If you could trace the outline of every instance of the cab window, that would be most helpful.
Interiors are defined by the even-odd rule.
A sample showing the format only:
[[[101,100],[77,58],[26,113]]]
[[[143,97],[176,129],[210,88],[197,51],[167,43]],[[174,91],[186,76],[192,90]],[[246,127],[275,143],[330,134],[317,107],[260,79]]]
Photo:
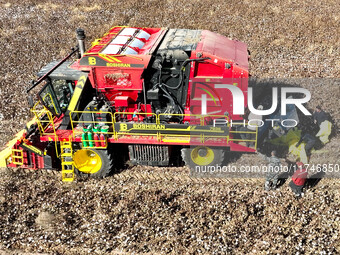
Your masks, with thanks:
[[[67,109],[73,93],[73,89],[74,83],[73,81],[61,80],[47,80],[47,83],[39,93],[39,97],[41,101],[48,110],[54,115],[58,116],[66,111]]]

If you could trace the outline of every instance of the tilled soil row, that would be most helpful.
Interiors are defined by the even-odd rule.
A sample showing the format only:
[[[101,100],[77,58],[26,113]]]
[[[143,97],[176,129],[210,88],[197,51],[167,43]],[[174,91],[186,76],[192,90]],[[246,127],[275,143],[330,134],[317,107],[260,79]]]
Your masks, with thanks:
[[[176,172],[172,171],[171,168],[160,168],[141,166],[143,167],[134,167],[131,169],[126,169],[119,173],[112,174],[109,178],[115,181],[124,183],[133,182],[155,182],[164,184],[169,183],[175,183],[181,185],[189,184],[192,185],[221,185],[236,184],[255,186],[263,186],[264,178],[259,177],[247,178],[239,178],[235,177],[231,178],[215,177],[195,177],[190,175],[188,169],[185,167],[176,168]],[[61,172],[56,170],[51,170],[41,169],[37,170],[27,169],[4,169],[0,176],[4,176],[8,174],[30,174],[33,179],[41,177],[50,177],[59,181],[61,180]],[[332,185],[328,186],[328,189],[338,189],[340,186],[338,179],[327,178],[327,177],[322,181],[328,184],[332,183]],[[74,183],[82,183],[80,182],[91,180],[91,177],[78,176]],[[290,175],[285,177],[283,185],[287,186],[290,180]],[[306,187],[310,190],[316,190],[320,187],[317,185],[311,187]],[[311,182],[318,182],[322,179],[311,179]],[[101,179],[97,179],[95,180],[101,181]],[[153,170],[156,168],[156,171]]]
[[[263,180],[246,181],[242,180],[231,180],[227,183],[208,182],[204,183],[169,181],[162,179],[119,178],[111,177],[100,180],[80,179],[75,183],[65,184],[60,181],[60,175],[49,176],[30,173],[5,173],[1,177],[0,220],[2,249],[18,249],[23,251],[48,252],[58,254],[85,254],[89,252],[100,254],[114,254],[118,251],[141,253],[198,253],[243,253],[247,252],[258,253],[261,249],[273,253],[283,250],[289,253],[298,251],[308,253],[319,251],[338,253],[339,249],[339,189],[331,186],[339,184],[334,180],[322,181],[313,191],[307,190],[304,197],[297,200],[286,185],[275,191],[267,192],[263,191]],[[174,173],[165,173],[169,176]]]

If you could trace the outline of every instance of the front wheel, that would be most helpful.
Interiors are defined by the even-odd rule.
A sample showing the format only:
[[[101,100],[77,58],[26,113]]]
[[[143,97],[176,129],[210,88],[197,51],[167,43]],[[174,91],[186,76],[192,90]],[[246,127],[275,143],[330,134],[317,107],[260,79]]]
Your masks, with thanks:
[[[225,150],[221,148],[211,148],[204,146],[196,146],[198,147],[190,148],[183,148],[181,152],[183,161],[184,161],[186,165],[192,168],[194,168],[197,166],[219,166],[223,163]]]
[[[84,149],[80,149],[74,153],[73,158],[75,169],[76,174],[83,176],[88,176],[96,178],[103,178],[109,175],[113,167],[113,161],[112,154],[109,153],[108,150]]]

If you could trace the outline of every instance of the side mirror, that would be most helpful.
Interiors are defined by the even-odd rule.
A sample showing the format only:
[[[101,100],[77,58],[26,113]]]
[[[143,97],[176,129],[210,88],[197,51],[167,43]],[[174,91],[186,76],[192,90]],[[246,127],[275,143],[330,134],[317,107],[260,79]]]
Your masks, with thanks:
[[[33,108],[34,107],[34,103],[33,99],[31,95],[28,95],[28,103],[30,108]]]

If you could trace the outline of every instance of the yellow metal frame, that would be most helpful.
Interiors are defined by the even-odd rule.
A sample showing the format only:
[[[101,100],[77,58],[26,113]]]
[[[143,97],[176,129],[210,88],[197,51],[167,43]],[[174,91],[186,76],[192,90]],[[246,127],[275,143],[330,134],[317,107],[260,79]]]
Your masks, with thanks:
[[[42,100],[45,102],[45,98],[48,96],[49,96],[53,107],[56,114],[57,113],[58,115],[57,109],[54,102],[50,93],[47,93],[43,98]]]
[[[115,112],[113,115],[111,112],[93,111],[72,111],[69,113],[70,117],[71,126],[73,133],[73,139],[83,133],[83,131],[76,128],[79,124],[87,125],[91,124],[94,126],[99,124],[103,124],[112,127],[112,131],[105,132],[106,138],[106,146],[95,147],[84,146],[84,148],[106,149],[108,144],[107,139],[108,137],[112,137],[117,141],[121,135],[138,136],[156,136],[159,143],[165,139],[169,141],[173,140],[175,142],[179,142],[178,137],[184,138],[184,143],[187,143],[185,139],[188,140],[193,137],[199,137],[202,144],[210,138],[221,138],[221,136],[203,134],[197,135],[190,134],[188,135],[181,135],[173,134],[169,135],[161,134],[161,132],[151,133],[130,133],[121,131],[121,132],[116,131],[114,125],[116,123],[121,123],[116,121],[117,115],[123,115],[152,116],[155,120],[154,124],[160,125],[161,124],[160,120],[162,116],[170,116],[191,117],[199,119],[200,125],[205,126],[206,118],[225,118],[228,122],[228,127],[230,127],[229,121],[229,117],[224,115],[209,115],[187,114],[171,114],[163,113],[159,114],[151,113],[121,112]],[[54,118],[45,106],[40,110],[36,110],[40,102],[36,103],[31,111],[34,113],[39,129],[41,135],[55,135],[55,147],[58,155],[57,145],[58,137],[57,138],[54,122]],[[102,114],[109,115],[112,121],[95,121],[75,120],[74,115],[79,116],[84,113],[89,114]],[[230,138],[229,135],[225,137],[227,144],[229,141],[238,142],[255,142],[255,149],[257,148],[258,128],[254,131],[236,131],[230,130],[229,133],[238,134],[254,134],[256,139],[244,139]],[[48,120],[40,120],[46,113]],[[247,125],[247,123],[233,123],[233,125]],[[87,142],[93,142],[95,145],[95,140],[81,140]],[[51,128],[51,132],[46,133],[47,128]],[[93,132],[100,134],[101,132]],[[102,139],[97,141],[102,142]]]
[[[67,141],[60,141],[60,148],[61,152],[60,156],[61,160],[62,172],[61,170],[62,176],[62,181],[65,182],[73,182],[75,178],[74,169],[73,155],[72,142],[72,137],[71,135]],[[72,161],[67,161],[66,158],[68,158],[68,157],[72,159]],[[66,149],[68,152],[63,151]]]
[[[31,110],[35,117],[35,120],[38,126],[39,132],[41,136],[48,135],[53,135],[54,137],[56,154],[58,158],[59,156],[58,148],[57,146],[58,136],[57,136],[55,127],[54,118],[51,112],[44,106],[40,104],[39,100],[33,107]],[[48,118],[48,120],[41,120],[41,119],[45,114]],[[47,133],[46,130],[50,127],[52,128],[51,132]],[[37,108],[39,105],[43,107],[39,111]]]
[[[12,149],[12,155],[11,153],[12,163],[13,163],[17,165],[23,165],[24,161],[23,163],[23,151],[19,149]],[[20,155],[17,155],[18,154]],[[21,161],[18,161],[19,160]]]
[[[79,124],[91,124],[94,126],[100,123],[110,126],[112,126],[112,131],[106,132],[107,135],[113,137],[116,141],[119,140],[120,136],[128,135],[131,136],[153,136],[157,137],[157,141],[160,142],[166,139],[169,143],[170,141],[179,142],[179,139],[175,138],[184,138],[183,143],[189,143],[186,141],[191,139],[189,138],[195,137],[200,138],[201,143],[204,144],[208,139],[215,138],[221,138],[221,136],[213,135],[202,134],[196,135],[191,134],[187,135],[175,134],[167,135],[169,134],[161,134],[161,132],[151,133],[132,133],[121,131],[116,131],[114,125],[116,123],[124,123],[116,121],[118,115],[127,115],[134,116],[132,115],[143,116],[153,116],[155,120],[154,122],[150,123],[151,124],[161,125],[160,120],[162,116],[168,116],[193,117],[199,119],[200,125],[205,127],[205,122],[207,118],[225,118],[228,122],[228,127],[230,127],[229,121],[229,117],[225,115],[208,115],[186,114],[171,114],[163,113],[159,114],[151,113],[121,112],[115,112],[113,115],[111,112],[93,111],[71,111],[70,114],[71,126],[73,131],[74,137],[83,133],[82,129],[81,131],[74,128]],[[78,116],[83,113],[92,114],[109,114],[112,121],[77,121],[72,118],[72,115],[76,114]],[[255,142],[255,149],[257,148],[258,128],[254,131],[229,131],[229,133],[248,134],[255,134],[255,139],[242,139],[230,138],[229,135],[225,136],[226,142],[232,141],[237,142]],[[249,125],[246,123],[233,123],[233,125]],[[91,147],[87,146],[83,148],[102,148],[100,147]],[[84,140],[87,142],[95,142],[95,140]],[[181,129],[173,129],[176,130],[183,130]],[[96,133],[102,133],[100,132],[93,132]]]
[[[116,119],[117,115],[132,115],[147,116],[151,116],[155,117],[156,122],[150,124],[159,124],[159,120],[157,123],[157,114],[153,113],[144,113],[126,112],[115,112],[113,116],[114,116],[112,126],[113,124],[114,139],[116,140],[120,139],[118,137],[118,135],[129,135],[131,136],[133,134],[126,132],[119,132],[115,131],[114,123],[119,123],[121,122],[116,122]],[[158,132],[155,134],[137,133],[133,133],[134,136],[156,136],[158,141],[160,141],[159,138],[159,132]]]
[[[37,102],[33,107],[31,110],[31,111],[35,116],[36,120],[40,133],[40,135],[47,135],[56,134],[56,132],[54,122],[54,118],[51,112],[44,106],[42,106],[43,108],[39,110],[37,108],[40,104],[40,102]],[[51,133],[46,133],[46,130],[50,127],[52,127],[53,132]],[[41,120],[41,118],[45,115],[47,115],[48,119],[49,120]]]
[[[244,142],[253,142],[255,143],[254,148],[257,149],[258,132],[258,128],[257,126],[255,131],[229,131],[229,133],[242,134],[240,133],[247,134],[255,134],[255,138],[254,140],[250,139],[233,139],[235,138],[229,139],[229,141]],[[233,123],[233,125],[244,125],[244,123]]]

